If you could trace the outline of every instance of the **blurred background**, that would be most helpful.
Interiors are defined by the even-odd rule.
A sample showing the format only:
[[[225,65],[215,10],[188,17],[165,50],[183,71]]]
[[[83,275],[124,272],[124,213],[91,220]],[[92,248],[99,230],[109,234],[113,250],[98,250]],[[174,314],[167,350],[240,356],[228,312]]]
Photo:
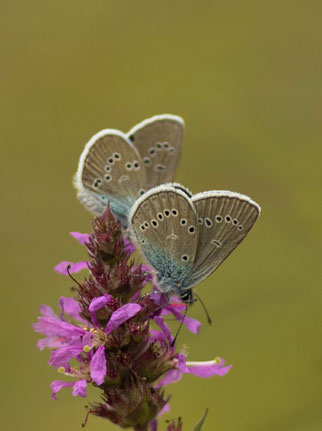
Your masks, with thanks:
[[[181,382],[167,387],[167,393],[172,393],[171,410],[164,419],[183,417],[185,431],[191,430],[206,408],[210,409],[205,430],[236,431],[317,431],[322,429],[322,382],[321,195],[322,33],[321,22],[322,4],[320,0],[246,1],[165,0],[161,2],[118,0],[20,1],[0,0],[0,63],[0,128],[2,164],[1,228],[2,282],[1,427],[7,431],[78,430],[84,418],[86,400],[72,397],[69,389],[61,390],[56,403],[50,399],[49,382],[61,377],[48,364],[49,352],[36,350],[37,335],[30,326],[39,314],[39,305],[46,303],[57,309],[58,297],[70,294],[70,279],[54,272],[53,267],[62,260],[78,261],[85,258],[85,250],[69,235],[70,231],[91,232],[91,216],[76,199],[72,184],[80,153],[90,137],[102,128],[115,128],[126,131],[138,122],[155,114],[168,113],[181,115],[186,121],[185,145],[176,179],[195,192],[212,189],[228,189],[249,195],[262,205],[262,215],[248,237],[219,269],[197,289],[213,319],[213,326],[208,326],[200,304],[194,305],[188,313],[204,323],[199,337],[182,330],[178,343],[189,345],[189,360],[209,360],[219,355],[235,365],[227,376],[204,380],[185,375]],[[113,424],[90,416],[87,431],[114,430]],[[89,390],[89,400],[99,399],[98,390]]]

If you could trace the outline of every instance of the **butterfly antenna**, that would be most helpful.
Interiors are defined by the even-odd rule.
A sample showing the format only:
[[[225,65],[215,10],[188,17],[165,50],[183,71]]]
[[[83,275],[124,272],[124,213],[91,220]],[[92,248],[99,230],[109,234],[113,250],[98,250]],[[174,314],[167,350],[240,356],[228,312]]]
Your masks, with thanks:
[[[212,324],[212,321],[208,312],[204,303],[200,297],[201,296],[199,296],[194,292],[195,295],[199,300],[205,312],[208,322],[208,324]]]
[[[179,333],[181,329],[188,311],[188,307],[187,305],[184,313],[180,324],[176,334],[173,340],[170,345],[171,347],[171,349],[174,345],[177,339]]]

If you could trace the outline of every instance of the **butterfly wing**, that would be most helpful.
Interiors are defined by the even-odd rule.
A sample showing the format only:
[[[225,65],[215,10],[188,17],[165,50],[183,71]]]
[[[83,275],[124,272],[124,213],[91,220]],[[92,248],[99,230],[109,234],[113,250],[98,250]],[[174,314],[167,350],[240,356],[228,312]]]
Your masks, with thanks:
[[[147,260],[159,273],[160,289],[166,291],[176,291],[176,286],[181,285],[186,278],[190,273],[193,266],[198,243],[198,230],[197,219],[195,209],[189,197],[184,191],[168,184],[156,187],[147,192],[136,202],[131,211],[130,216],[130,223],[134,236]]]
[[[173,181],[174,176],[180,156],[184,132],[184,122],[181,117],[168,114],[155,116],[140,123],[130,130],[127,135],[139,152],[143,161],[147,173],[148,183],[146,188],[149,189],[155,186]]]
[[[78,191],[78,198],[88,209],[96,214],[101,214],[109,201],[113,211],[120,219],[126,225],[127,216],[131,207],[137,198],[144,193],[147,181],[146,174],[141,158],[137,150],[123,133],[119,131],[110,129],[106,129],[94,135],[85,147],[80,159],[78,169],[75,178],[75,186]]]
[[[212,191],[194,195],[192,199],[196,209],[198,217],[199,233],[199,240],[197,252],[192,272],[191,281],[191,286],[195,285],[210,275],[230,254],[246,236],[258,218],[260,211],[259,205],[248,197],[240,194],[226,191]]]

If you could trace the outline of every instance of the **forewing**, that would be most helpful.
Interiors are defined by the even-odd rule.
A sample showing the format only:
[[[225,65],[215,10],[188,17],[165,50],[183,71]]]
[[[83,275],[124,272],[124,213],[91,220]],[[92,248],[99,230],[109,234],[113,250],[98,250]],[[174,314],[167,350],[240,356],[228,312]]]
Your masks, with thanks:
[[[127,215],[132,205],[139,196],[144,193],[146,185],[146,173],[140,156],[136,149],[128,139],[125,134],[116,130],[106,129],[93,136],[86,146],[80,158],[78,169],[75,179],[75,185],[78,190],[78,197],[87,208],[97,214],[101,214],[109,201],[116,215],[123,216]]]
[[[195,285],[208,276],[224,261],[246,236],[258,218],[260,211],[259,205],[246,196],[236,193],[225,191],[214,191],[210,192],[200,193],[192,197],[197,212],[199,228],[199,240],[197,252],[194,263],[191,284]]]
[[[152,189],[140,198],[136,203],[130,213],[130,225],[143,253],[148,261],[160,274],[162,279],[167,279],[170,281],[177,281],[182,282],[190,273],[195,257],[198,241],[198,229],[197,220],[194,207],[190,199],[184,191],[177,189],[171,185],[162,185]]]
[[[173,181],[178,162],[180,157],[183,140],[184,130],[184,123],[183,118],[168,114],[155,116],[140,123],[133,128],[127,135],[139,152],[143,161],[147,174],[148,181],[147,188],[149,189],[155,186]]]

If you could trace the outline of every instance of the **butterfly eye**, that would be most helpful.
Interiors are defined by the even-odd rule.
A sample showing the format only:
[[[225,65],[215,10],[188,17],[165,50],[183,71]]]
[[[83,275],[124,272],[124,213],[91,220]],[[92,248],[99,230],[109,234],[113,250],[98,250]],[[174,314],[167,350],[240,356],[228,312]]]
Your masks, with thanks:
[[[195,227],[194,226],[190,226],[188,229],[188,231],[190,234],[194,234],[195,232]]]
[[[172,209],[172,211],[171,211],[173,216],[175,217],[179,214],[178,213],[177,209]]]
[[[161,149],[162,148],[162,144],[159,142],[157,142],[156,145],[157,149]]]
[[[131,162],[127,162],[125,165],[125,166],[128,171],[132,170],[132,163]]]
[[[144,157],[144,159],[143,159],[145,164],[148,165],[151,163],[151,159],[148,157]]]
[[[169,148],[169,144],[166,142],[164,142],[163,145],[164,148],[167,149]]]
[[[96,188],[100,187],[99,186],[102,182],[103,181],[99,178],[98,178],[94,181],[93,186]]]
[[[166,167],[165,165],[159,164],[155,166],[154,170],[159,171],[163,171]]]
[[[183,255],[181,258],[182,261],[187,262],[189,260],[189,256],[187,255]]]
[[[181,219],[180,222],[180,224],[184,226],[185,225],[187,224],[187,220],[185,219]]]
[[[157,221],[158,220],[153,219],[152,221],[151,219],[151,223],[154,228],[157,228],[159,224]]]
[[[159,220],[163,220],[163,214],[162,213],[158,213],[157,216]]]
[[[166,209],[164,211],[165,216],[168,217],[170,216],[170,210]]]
[[[215,219],[217,223],[221,223],[222,221],[222,216],[218,215],[215,217]]]
[[[205,219],[205,225],[209,228],[213,225],[212,221],[210,220],[212,219],[206,218]]]
[[[232,218],[228,215],[225,216],[225,221],[228,223],[230,223],[231,219]]]
[[[143,223],[140,227],[140,228],[143,232],[146,228],[144,224]]]
[[[133,166],[135,170],[139,170],[140,169],[140,165],[138,161],[134,161],[133,164]]]
[[[242,224],[241,226],[240,224],[238,227],[239,230],[242,230],[243,228]]]
[[[145,242],[147,241],[143,238],[139,241],[143,244],[147,243]]]
[[[113,165],[114,163],[114,158],[113,157],[109,157],[107,160],[109,164]]]
[[[201,225],[203,224],[203,219],[202,218],[198,218],[198,224]]]
[[[114,153],[113,156],[115,160],[120,160],[121,158],[120,154],[118,153]]]
[[[144,225],[147,229],[149,227],[149,223],[146,221],[145,220]]]
[[[232,221],[234,225],[237,225],[238,223],[238,221],[235,217]]]
[[[110,175],[106,175],[105,178],[106,181],[108,182],[112,180],[112,176]]]
[[[106,171],[109,172],[110,172],[112,168],[110,167],[112,166],[106,165],[105,168]]]
[[[172,154],[174,153],[175,149],[172,147],[169,148],[169,153]]]

